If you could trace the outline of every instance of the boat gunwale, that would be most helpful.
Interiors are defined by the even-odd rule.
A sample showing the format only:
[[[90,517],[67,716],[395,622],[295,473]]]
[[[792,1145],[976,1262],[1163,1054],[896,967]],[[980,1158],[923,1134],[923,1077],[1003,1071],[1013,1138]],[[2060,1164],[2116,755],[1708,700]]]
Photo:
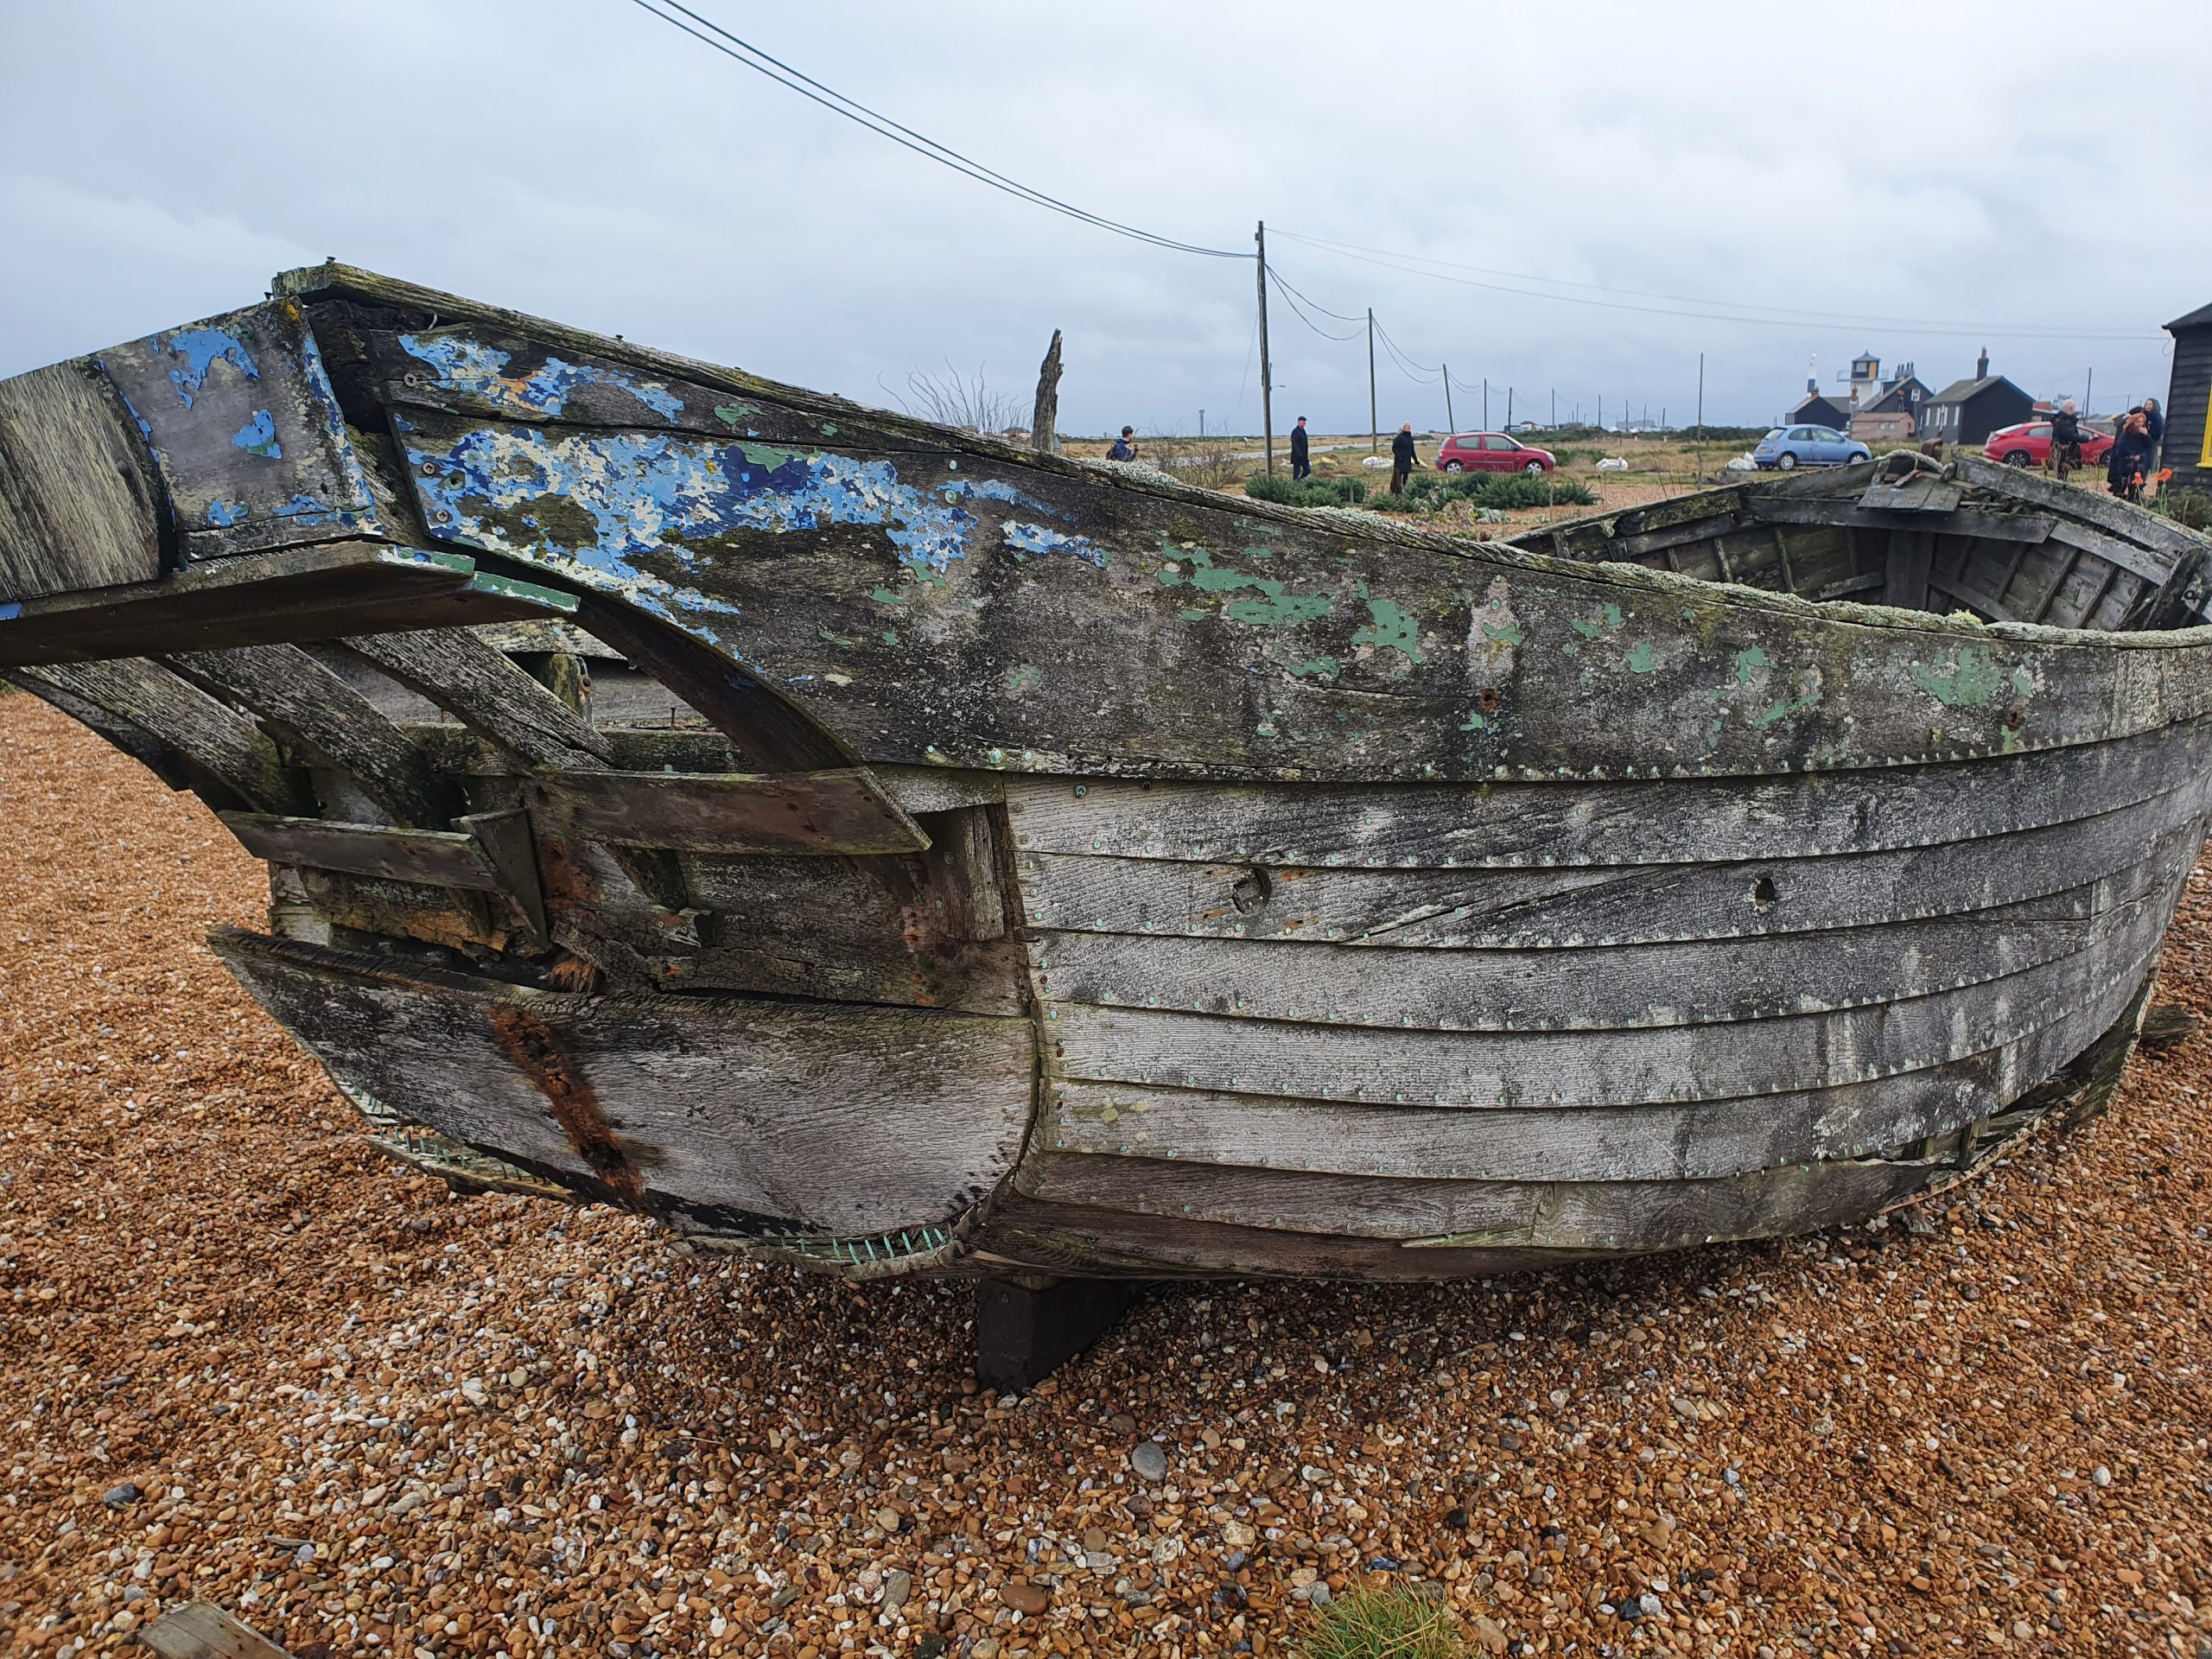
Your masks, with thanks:
[[[1844,600],[1818,601],[1616,561],[1577,559],[1517,546],[1515,542],[1420,530],[1354,508],[1295,508],[1189,486],[1156,468],[1046,453],[760,377],[743,371],[478,302],[332,260],[281,272],[271,281],[271,294],[300,301],[349,299],[421,308],[442,324],[460,320],[490,323],[653,372],[680,374],[712,388],[769,397],[798,410],[852,418],[889,433],[926,441],[945,449],[1289,527],[1313,529],[1461,558],[1662,594],[1700,594],[1728,603],[1846,626],[2065,647],[2189,650],[2212,644],[2212,620],[2178,629],[2125,631],[2056,627],[2044,623],[1986,622],[1960,611],[1942,614]],[[2185,544],[2154,550],[2180,557],[2196,550],[2212,565],[2212,539],[2130,504],[2161,537]],[[1887,458],[1796,476],[1875,479]],[[1543,534],[1608,521],[1635,507],[1540,526]],[[1725,484],[1666,499],[1673,503],[1755,486]],[[592,587],[589,573],[580,569],[578,581]]]

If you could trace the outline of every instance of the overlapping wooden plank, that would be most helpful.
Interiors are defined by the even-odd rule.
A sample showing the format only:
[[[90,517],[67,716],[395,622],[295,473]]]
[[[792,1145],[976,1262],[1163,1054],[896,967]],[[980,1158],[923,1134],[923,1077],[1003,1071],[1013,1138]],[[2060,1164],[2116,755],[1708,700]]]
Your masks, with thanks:
[[[1065,931],[1314,942],[1407,948],[1594,946],[1853,928],[1990,908],[2080,887],[2140,861],[2147,846],[2185,826],[2189,835],[2212,802],[2212,775],[2183,773],[2171,790],[2091,817],[1993,836],[1878,852],[1725,862],[1527,868],[1373,868],[1024,852],[1018,863],[1025,916],[1033,925]]]
[[[1037,1144],[1055,1152],[1173,1160],[1176,1163],[1296,1170],[1392,1179],[1544,1180],[1694,1179],[1745,1173],[1789,1163],[1854,1156],[1945,1134],[1996,1112],[2061,1066],[2108,1026],[2124,984],[2105,996],[2054,1012],[2052,1021],[1993,1051],[1887,1077],[1841,1086],[1688,1104],[1538,1109],[1299,1101],[1224,1092],[1069,1081],[1054,1085]]]
[[[254,810],[283,814],[313,810],[302,778],[287,768],[275,745],[246,717],[158,664],[135,658],[95,663],[10,669],[9,677],[35,691],[55,690],[150,734],[206,769]]]
[[[600,765],[612,759],[613,745],[591,725],[502,653],[471,632],[456,629],[434,629],[407,632],[349,636],[337,645],[424,696],[534,765],[563,766]]]
[[[141,1643],[164,1659],[291,1659],[288,1652],[212,1604],[194,1602],[170,1611],[146,1627],[137,1637]]]
[[[543,775],[534,786],[546,809],[580,835],[621,844],[689,852],[731,854],[867,855],[916,852],[929,847],[929,837],[863,768],[798,774],[685,774],[576,771]]]
[[[257,999],[340,1076],[410,1120],[575,1189],[709,1230],[750,1231],[770,1226],[853,1236],[941,1224],[975,1203],[1013,1166],[1031,1112],[1033,1046],[1032,1022],[943,1012],[731,999],[563,995],[430,970],[402,974],[378,959],[225,929],[210,942]]]
[[[1847,775],[1761,779],[1372,786],[1141,784],[1115,779],[1008,779],[1007,801],[1017,849],[1227,862],[1378,868],[1537,867],[1707,861],[1873,851],[1980,838],[2090,816],[2157,794],[2212,762],[2212,722],[2189,722],[2120,742],[2045,754]]]
[[[2119,923],[2109,911],[2073,918],[2041,912],[2090,906],[2110,896],[2091,887],[2017,906],[1844,930],[1561,951],[1474,949],[1415,950],[1380,963],[1374,950],[1355,946],[1229,939],[1046,932],[1036,948],[1039,988],[1055,1002],[1183,1009],[1257,1020],[1431,1030],[1524,1031],[1627,1028],[1764,1020],[1929,995],[1995,980],[2081,950]]]
[[[330,670],[294,645],[244,646],[222,652],[179,653],[170,660],[179,671],[238,702],[324,756],[403,824],[431,829],[448,822],[459,804],[455,789],[400,729]]]
[[[251,854],[269,861],[447,887],[498,890],[503,880],[473,835],[466,833],[392,828],[315,818],[229,812],[219,815]]]
[[[162,560],[156,483],[149,459],[119,401],[87,360],[77,359],[0,380],[0,612],[11,601],[154,580]]]
[[[1345,1098],[1406,1103],[1637,1105],[1791,1092],[1893,1076],[1998,1048],[2047,1023],[2070,1003],[2095,997],[2118,982],[2139,978],[2172,905],[2170,892],[2087,949],[2010,976],[1925,997],[1740,1023],[1596,1031],[1422,1031],[1235,1018],[1187,1012],[1056,1003],[1046,1011],[1057,1077],[1316,1099]]]

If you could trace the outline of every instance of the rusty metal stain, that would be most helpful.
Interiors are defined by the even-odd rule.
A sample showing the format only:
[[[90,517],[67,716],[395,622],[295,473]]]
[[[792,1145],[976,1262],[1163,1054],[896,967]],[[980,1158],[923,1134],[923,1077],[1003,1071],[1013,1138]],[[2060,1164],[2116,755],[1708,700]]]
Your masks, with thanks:
[[[593,1089],[558,1030],[546,1021],[518,1008],[504,1007],[493,1010],[490,1020],[499,1048],[546,1096],[554,1117],[575,1152],[604,1185],[632,1208],[645,1209],[643,1179],[607,1120]]]

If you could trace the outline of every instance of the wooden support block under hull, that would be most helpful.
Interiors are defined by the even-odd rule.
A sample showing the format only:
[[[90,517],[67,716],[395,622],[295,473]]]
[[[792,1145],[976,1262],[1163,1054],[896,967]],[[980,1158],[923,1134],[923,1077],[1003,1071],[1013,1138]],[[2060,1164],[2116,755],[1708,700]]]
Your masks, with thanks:
[[[338,1076],[399,1115],[590,1198],[640,1209],[683,1230],[743,1234],[804,1231],[849,1236],[941,1225],[978,1203],[1014,1165],[1029,1121],[1033,1095],[1033,1026],[1027,1020],[926,1010],[730,998],[562,995],[434,969],[401,970],[382,959],[222,928],[209,941],[251,993]]]
[[[1096,1342],[1113,1325],[1145,1288],[1140,1281],[1084,1279],[1032,1285],[1001,1277],[980,1280],[975,1288],[976,1353],[975,1376],[986,1389],[1000,1392],[1023,1392]]]

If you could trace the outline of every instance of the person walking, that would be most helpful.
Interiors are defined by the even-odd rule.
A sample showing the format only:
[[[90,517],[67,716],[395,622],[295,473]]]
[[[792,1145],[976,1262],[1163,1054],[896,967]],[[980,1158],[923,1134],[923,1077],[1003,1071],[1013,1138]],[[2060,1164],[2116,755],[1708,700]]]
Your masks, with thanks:
[[[2140,501],[2143,487],[2152,465],[2155,446],[2149,434],[2149,423],[2144,411],[2139,409],[2129,413],[2124,419],[2120,435],[2109,454],[2107,470],[2108,492],[2130,501]]]
[[[1402,424],[1392,442],[1392,467],[1389,493],[1394,495],[1402,494],[1417,459],[1415,442],[1410,422]]]
[[[1310,476],[1311,471],[1307,417],[1300,416],[1290,435],[1289,454],[1292,476],[1294,481]]]
[[[2082,434],[2076,404],[2071,398],[2063,401],[2051,417],[2051,439],[2047,458],[2047,467],[2055,467],[2058,481],[2065,482],[2070,472],[2082,466]]]
[[[1126,424],[1121,430],[1120,435],[1109,448],[1106,458],[1118,461],[1133,461],[1138,458],[1138,450],[1134,440],[1134,428]]]

